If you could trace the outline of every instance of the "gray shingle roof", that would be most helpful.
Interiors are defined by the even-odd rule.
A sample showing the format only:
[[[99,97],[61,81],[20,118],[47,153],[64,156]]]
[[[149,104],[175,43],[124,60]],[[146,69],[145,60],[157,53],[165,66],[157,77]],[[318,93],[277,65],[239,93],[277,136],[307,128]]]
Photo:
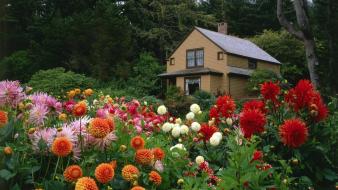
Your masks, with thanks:
[[[256,59],[270,62],[272,63],[281,64],[280,62],[263,50],[253,43],[251,41],[232,36],[223,34],[218,32],[211,31],[203,28],[195,27],[195,28],[225,51],[229,53]]]
[[[200,67],[198,68],[186,69],[172,72],[164,73],[163,73],[157,76],[164,77],[182,76],[202,75],[203,74],[222,75],[223,75],[223,73],[219,71],[210,68],[206,68]]]

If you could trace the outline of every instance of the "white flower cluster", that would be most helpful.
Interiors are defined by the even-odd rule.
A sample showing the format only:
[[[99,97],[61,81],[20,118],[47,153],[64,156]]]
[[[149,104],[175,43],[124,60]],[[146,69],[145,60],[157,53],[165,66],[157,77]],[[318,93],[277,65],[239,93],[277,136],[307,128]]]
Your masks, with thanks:
[[[204,157],[202,156],[198,156],[195,158],[195,162],[199,165],[205,161]]]
[[[221,140],[222,140],[222,133],[220,132],[215,132],[210,139],[210,141],[209,139],[211,145],[213,146],[217,146],[219,145]]]

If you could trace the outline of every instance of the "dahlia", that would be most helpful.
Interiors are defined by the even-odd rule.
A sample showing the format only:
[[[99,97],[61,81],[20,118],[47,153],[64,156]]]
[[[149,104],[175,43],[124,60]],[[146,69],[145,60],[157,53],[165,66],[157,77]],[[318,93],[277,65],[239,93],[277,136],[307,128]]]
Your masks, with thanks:
[[[279,132],[281,140],[283,143],[285,145],[291,148],[296,148],[300,146],[306,142],[308,135],[308,130],[305,124],[302,120],[298,119],[291,119],[284,121],[283,126],[282,124],[279,128]]]
[[[76,104],[75,104],[73,108],[73,115],[79,117],[85,115],[87,111],[87,107],[85,103],[84,102],[80,102]]]
[[[146,190],[146,189],[140,186],[134,186],[134,187],[129,190]]]
[[[154,165],[154,169],[155,169],[160,172],[163,172],[164,168],[163,164],[160,160],[156,160],[158,161],[155,161]]]
[[[155,148],[151,150],[153,151],[152,152],[154,156],[155,160],[162,160],[165,156],[165,152],[160,148]]]
[[[107,121],[107,120],[100,118],[94,118],[90,123],[88,130],[88,131],[93,137],[98,138],[102,138],[106,136],[110,131],[110,127],[108,122]]]
[[[280,93],[280,89],[279,85],[270,81],[269,82],[265,82],[261,85],[261,89],[260,90],[262,95],[265,100],[271,100],[272,102],[276,102],[277,100],[277,98]]]
[[[145,145],[145,143],[144,139],[140,136],[136,136],[132,138],[130,143],[132,147],[136,150],[139,149],[143,149]]]
[[[122,168],[122,175],[123,179],[125,179],[127,181],[131,181],[135,180],[139,177],[140,173],[138,169],[135,166],[131,165],[127,165]]]
[[[83,91],[83,94],[86,96],[91,96],[93,94],[93,90],[91,89],[87,89]]]
[[[14,108],[24,99],[26,95],[25,94],[23,91],[23,89],[20,85],[19,81],[11,81],[5,80],[7,81],[1,81],[0,84],[0,107],[7,105],[9,105]]]
[[[4,147],[3,151],[5,155],[11,155],[13,153],[13,149],[11,147],[7,146],[5,147]]]
[[[158,186],[159,185],[161,184],[162,180],[161,176],[155,171],[151,171],[149,174],[149,181],[153,182],[154,184]]]
[[[266,123],[266,120],[265,115],[258,110],[245,110],[241,112],[240,117],[240,127],[244,135],[244,137],[249,138],[255,133],[261,133],[264,131],[264,127]]]
[[[202,156],[197,156],[195,159],[196,164],[199,165],[205,161],[204,157]]]
[[[39,151],[43,151],[45,150],[40,150],[40,146],[39,145],[41,142],[46,143],[47,147],[49,147],[52,145],[54,138],[57,133],[57,132],[56,128],[42,128],[44,129],[33,130],[35,131],[31,134],[29,134],[29,137],[32,143],[32,147],[34,151],[38,152]]]
[[[191,125],[191,129],[196,132],[198,132],[200,130],[201,126],[198,122],[193,122]]]
[[[218,124],[219,120],[219,114],[218,110],[216,106],[214,106],[210,108],[209,114],[209,118],[212,119],[214,118]]]
[[[108,133],[105,137],[101,138],[96,138],[92,139],[94,146],[103,151],[104,149],[112,144],[112,142],[117,140],[117,135],[116,137],[115,132],[112,132]]]
[[[48,107],[44,106],[46,105],[39,104],[37,104],[33,106],[29,113],[29,117],[28,121],[33,124],[37,126],[45,125],[44,124],[44,120],[47,119],[47,115],[49,111],[48,112]]]
[[[7,112],[5,112],[1,110],[0,111],[0,128],[4,126],[8,123],[8,119]]]
[[[263,157],[263,152],[261,151],[255,150],[253,154],[252,162],[253,161],[257,161],[262,159]]]
[[[209,126],[209,125],[205,123],[203,124],[202,124],[200,129],[199,132],[199,133],[203,135],[202,139],[205,141],[207,141],[211,138],[214,133],[218,131],[218,128],[214,126]]]
[[[110,117],[106,118],[106,120],[109,126],[110,130],[110,132],[115,130],[115,125],[114,118]]]
[[[313,96],[311,100],[308,104],[308,108],[313,119],[317,122],[324,120],[328,115],[328,109],[324,103],[319,93],[317,91]]]
[[[243,110],[250,110],[257,109],[261,111],[262,113],[266,113],[267,111],[265,107],[265,103],[263,101],[259,100],[253,100],[245,102],[243,106]]]
[[[101,183],[105,184],[112,180],[114,176],[114,170],[112,165],[107,163],[101,163],[103,164],[98,165],[95,170],[95,178]]]
[[[201,110],[199,105],[197,104],[192,104],[190,107],[190,111],[195,114],[198,114]]]
[[[63,174],[65,181],[70,182],[74,182],[79,178],[81,178],[83,174],[82,171],[81,167],[77,165],[70,165],[72,166],[68,166],[65,170]]]
[[[56,156],[63,157],[68,156],[72,151],[73,145],[69,139],[65,137],[56,137],[54,141],[51,148],[52,153],[56,155]]]
[[[189,120],[193,120],[195,116],[196,115],[192,112],[188,112],[190,113],[186,114],[186,119]]]
[[[285,96],[285,101],[291,105],[292,105],[295,111],[299,111],[298,110],[306,107],[311,100],[315,91],[310,81],[308,80],[300,80],[294,88],[289,90],[289,91]]]
[[[46,93],[40,92],[35,92],[35,93],[31,95],[28,97],[32,102],[32,103],[36,105],[37,104],[44,105],[50,108],[52,108],[59,112],[60,111],[62,110],[62,104],[55,99],[55,98],[51,96]]]
[[[89,177],[82,177],[78,179],[75,185],[75,190],[99,190],[99,189],[94,179],[93,179]]]
[[[167,108],[163,105],[162,105],[158,107],[157,112],[159,115],[163,115],[167,113]]]
[[[166,133],[170,131],[174,126],[174,124],[167,122],[162,125],[162,130]]]
[[[218,111],[221,115],[223,117],[231,117],[235,110],[236,106],[234,100],[229,96],[224,95],[226,96],[221,96],[217,98],[216,103]]]
[[[151,150],[147,149],[140,149],[136,151],[135,156],[135,161],[140,164],[143,165],[151,165],[154,160],[154,156]]]

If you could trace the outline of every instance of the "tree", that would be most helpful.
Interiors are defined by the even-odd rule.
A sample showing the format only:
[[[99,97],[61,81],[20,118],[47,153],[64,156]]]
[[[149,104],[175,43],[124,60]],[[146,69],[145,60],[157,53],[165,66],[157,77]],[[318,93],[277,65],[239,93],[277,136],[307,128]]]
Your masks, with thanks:
[[[291,22],[287,20],[284,14],[283,9],[283,0],[277,0],[277,16],[280,23],[286,30],[297,38],[304,42],[305,49],[308,68],[311,80],[315,88],[319,87],[319,77],[316,71],[316,66],[319,65],[317,56],[315,50],[316,48],[313,34],[312,33],[308,15],[307,11],[308,7],[308,4],[306,0],[293,0],[294,9],[296,13],[296,16],[298,28]]]

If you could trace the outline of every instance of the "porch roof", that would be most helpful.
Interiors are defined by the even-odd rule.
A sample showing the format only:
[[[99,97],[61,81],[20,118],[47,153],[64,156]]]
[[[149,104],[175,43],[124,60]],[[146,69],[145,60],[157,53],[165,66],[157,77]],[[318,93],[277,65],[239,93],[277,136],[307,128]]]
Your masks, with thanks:
[[[253,72],[253,70],[241,68],[228,66],[229,70],[228,75],[236,75],[247,76],[247,77],[251,76],[251,75]]]
[[[163,73],[157,76],[165,78],[181,76],[185,76],[202,75],[209,75],[207,74],[213,75],[217,75],[222,76],[223,74],[223,73],[214,69],[201,67],[199,68],[195,68],[180,70],[172,72]]]

